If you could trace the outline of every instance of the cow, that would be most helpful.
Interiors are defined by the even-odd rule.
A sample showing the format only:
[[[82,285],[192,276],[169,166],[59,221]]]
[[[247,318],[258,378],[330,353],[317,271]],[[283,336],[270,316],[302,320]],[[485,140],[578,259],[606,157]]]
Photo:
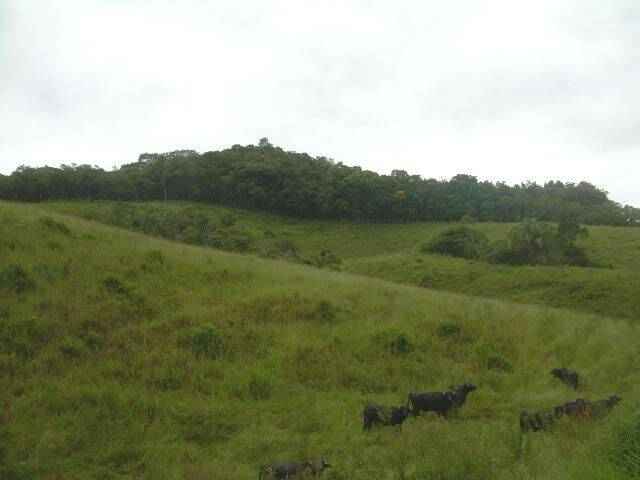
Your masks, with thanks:
[[[574,401],[564,403],[565,414],[573,418],[583,418],[589,415],[590,403],[583,398],[578,398]]]
[[[411,404],[413,416],[418,416],[421,411],[434,411],[440,416],[446,417],[449,410],[454,406],[455,398],[455,392],[451,390],[445,390],[447,391],[434,392],[414,391],[409,394],[407,404],[408,408]]]
[[[574,390],[578,388],[579,381],[579,377],[578,373],[572,370],[563,367],[559,369],[553,369],[550,374],[559,379],[564,383],[572,387]]]
[[[364,409],[363,415],[364,421],[363,430],[371,430],[372,425],[389,426],[398,426],[400,429],[402,424],[408,416],[411,410],[406,406],[388,407],[377,404],[367,404]]]
[[[525,411],[520,416],[520,428],[522,432],[533,431],[539,431],[544,430],[553,426],[555,422],[555,420],[563,416],[565,409],[563,406],[555,406],[552,410],[534,411]]]
[[[274,461],[268,462],[260,466],[259,475],[258,480],[276,480],[300,478],[316,478],[320,476],[324,470],[332,466],[323,458],[318,459],[311,459],[293,463],[291,462]]]
[[[454,407],[459,407],[463,406],[466,401],[466,398],[469,393],[477,389],[476,385],[469,383],[465,383],[457,385],[451,386],[450,385],[449,389],[454,392]]]
[[[570,405],[574,403],[575,407],[572,407],[572,415],[576,418],[591,418],[596,417],[604,413],[622,400],[618,395],[613,395],[608,398],[594,401],[590,401],[582,399],[577,399],[576,402],[568,402]]]

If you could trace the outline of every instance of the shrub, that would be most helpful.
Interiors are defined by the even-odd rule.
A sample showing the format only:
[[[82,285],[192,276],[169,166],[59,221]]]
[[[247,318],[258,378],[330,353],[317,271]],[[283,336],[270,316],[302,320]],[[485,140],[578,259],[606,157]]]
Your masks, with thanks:
[[[41,217],[39,221],[43,225],[50,230],[67,236],[71,235],[71,231],[65,224],[55,221],[49,217]]]
[[[127,295],[131,292],[129,290],[120,279],[114,276],[104,277],[101,281],[102,285],[107,292],[112,294],[123,295]]]
[[[460,325],[456,324],[441,324],[438,328],[438,334],[441,338],[445,338],[460,339],[461,335],[461,329]]]
[[[393,326],[392,327],[388,327],[377,333],[374,338],[376,342],[383,345],[388,351],[397,356],[404,355],[410,352],[413,348],[408,334],[399,327]]]
[[[248,382],[247,387],[249,394],[254,400],[265,400],[271,397],[272,389],[272,385],[270,377],[262,372],[252,372]]]
[[[224,339],[220,333],[211,325],[202,325],[194,329],[193,329],[189,336],[189,339],[193,353],[198,357],[215,358],[225,353],[226,347]]]
[[[74,358],[80,357],[85,354],[87,350],[85,345],[80,339],[73,337],[66,337],[60,342],[59,348],[63,355],[67,357]]]
[[[318,302],[310,312],[308,312],[307,317],[308,320],[314,320],[327,323],[331,322],[336,319],[337,314],[337,310],[332,303],[323,300]]]
[[[493,262],[514,265],[555,265],[566,264],[580,266],[587,266],[592,265],[584,250],[574,245],[577,239],[588,235],[588,231],[574,222],[569,221],[560,223],[557,228],[547,222],[540,222],[535,219],[526,219],[510,230],[505,240],[494,244],[489,260]]]
[[[14,264],[6,267],[0,270],[0,290],[10,292],[14,292],[20,294],[26,292],[35,290],[35,282],[28,273],[21,265]]]
[[[153,375],[153,383],[162,390],[169,391],[178,390],[183,384],[186,379],[186,374],[179,366],[169,360],[165,360],[162,364],[155,369]]]
[[[272,237],[268,237],[261,241],[256,248],[256,252],[261,256],[267,258],[276,258],[293,259],[297,257],[297,248],[290,240]]]
[[[324,268],[326,267],[338,270],[340,269],[341,261],[331,250],[322,250],[319,255],[306,258],[302,260],[302,263],[314,266],[318,268]]]
[[[472,228],[465,226],[456,226],[443,232],[430,242],[422,246],[421,251],[425,253],[439,254],[470,259],[477,259],[483,254],[488,244],[488,240],[484,234]]]

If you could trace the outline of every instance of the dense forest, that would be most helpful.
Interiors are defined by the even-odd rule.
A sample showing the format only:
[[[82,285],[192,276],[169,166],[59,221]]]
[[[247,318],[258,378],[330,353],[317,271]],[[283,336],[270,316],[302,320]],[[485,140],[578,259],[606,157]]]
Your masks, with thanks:
[[[351,167],[324,157],[312,157],[305,153],[288,152],[272,145],[263,137],[258,145],[234,146],[229,149],[199,154],[191,149],[158,154],[141,154],[138,161],[110,171],[88,165],[34,168],[23,166],[8,176],[0,175],[0,199],[31,202],[72,199],[137,201],[160,200],[187,200],[214,203],[287,214],[301,217],[340,218],[355,221],[456,221],[466,216],[479,221],[515,222],[531,217],[549,221],[569,220],[587,224],[624,225],[640,225],[640,209],[621,205],[609,200],[606,192],[586,182],[570,183],[551,181],[543,185],[529,182],[513,186],[500,182],[479,181],[475,176],[460,174],[448,180],[425,179],[402,170],[393,170],[390,175],[383,175],[355,166]]]

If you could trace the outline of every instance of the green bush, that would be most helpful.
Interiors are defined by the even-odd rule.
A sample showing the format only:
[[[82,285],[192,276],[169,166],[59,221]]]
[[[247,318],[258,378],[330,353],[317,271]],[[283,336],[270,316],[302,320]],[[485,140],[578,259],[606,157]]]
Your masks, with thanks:
[[[265,400],[270,398],[273,388],[270,376],[260,371],[255,371],[250,375],[247,387],[250,396],[255,400]]]
[[[213,325],[202,325],[190,331],[189,339],[193,353],[198,357],[215,358],[224,354],[226,350],[226,343],[223,337]]]
[[[65,224],[55,221],[49,217],[41,217],[39,221],[43,225],[50,230],[68,236],[72,234],[71,230]]]
[[[308,320],[313,320],[322,322],[329,323],[335,320],[337,315],[337,309],[331,302],[322,300],[318,302],[310,312],[308,312],[307,317]]]
[[[6,267],[0,270],[0,290],[8,292],[14,292],[19,294],[35,290],[35,282],[26,270],[20,265],[14,264]]]
[[[445,338],[460,339],[461,335],[461,329],[460,325],[456,324],[441,324],[438,328],[438,334],[441,338]]]
[[[385,347],[388,351],[397,356],[405,355],[411,351],[413,347],[409,335],[399,327],[395,326],[388,327],[379,332],[374,336],[374,340]]]
[[[313,256],[306,258],[302,259],[302,263],[314,266],[318,268],[325,268],[325,267],[333,269],[338,270],[340,269],[341,261],[331,250],[322,250],[317,256]]]
[[[109,293],[123,296],[127,295],[131,292],[120,279],[114,276],[107,276],[102,279],[101,283],[104,289]]]
[[[186,379],[186,374],[176,363],[169,360],[166,360],[153,371],[153,383],[160,389],[166,391],[172,391],[180,389]]]
[[[59,346],[60,351],[62,352],[64,356],[72,358],[77,358],[82,356],[88,351],[85,345],[80,339],[73,337],[65,337],[61,342]]]
[[[423,253],[439,254],[470,259],[478,259],[483,254],[487,247],[488,241],[484,234],[470,227],[463,225],[450,228],[443,232],[434,239],[420,248]]]

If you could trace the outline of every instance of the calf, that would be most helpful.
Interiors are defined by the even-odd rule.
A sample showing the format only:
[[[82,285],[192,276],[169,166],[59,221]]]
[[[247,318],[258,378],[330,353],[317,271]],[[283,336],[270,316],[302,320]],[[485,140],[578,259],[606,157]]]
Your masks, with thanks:
[[[414,416],[418,416],[421,411],[435,411],[440,416],[446,416],[449,410],[454,406],[455,398],[455,393],[451,390],[435,392],[414,391],[409,394],[408,398],[407,407],[412,406],[412,412]]]
[[[370,430],[372,425],[388,426],[398,426],[400,429],[402,424],[408,416],[410,411],[407,406],[387,407],[376,404],[367,404],[364,409],[363,415],[364,419],[363,429]]]
[[[259,472],[259,480],[275,480],[290,479],[304,477],[319,477],[325,469],[332,467],[324,458],[320,459],[311,459],[293,463],[291,462],[272,461],[261,465]]]
[[[559,379],[564,383],[570,386],[574,389],[578,389],[579,378],[578,373],[572,370],[563,367],[559,369],[553,369],[550,373],[555,377]]]
[[[561,417],[564,414],[565,408],[561,406],[556,406],[552,410],[534,411],[525,411],[520,416],[520,428],[522,432],[533,431],[539,431],[544,430],[553,426],[556,419]]]
[[[474,384],[469,383],[465,383],[449,387],[454,394],[454,398],[453,407],[459,407],[463,406],[466,401],[467,394],[473,391],[477,388]]]

